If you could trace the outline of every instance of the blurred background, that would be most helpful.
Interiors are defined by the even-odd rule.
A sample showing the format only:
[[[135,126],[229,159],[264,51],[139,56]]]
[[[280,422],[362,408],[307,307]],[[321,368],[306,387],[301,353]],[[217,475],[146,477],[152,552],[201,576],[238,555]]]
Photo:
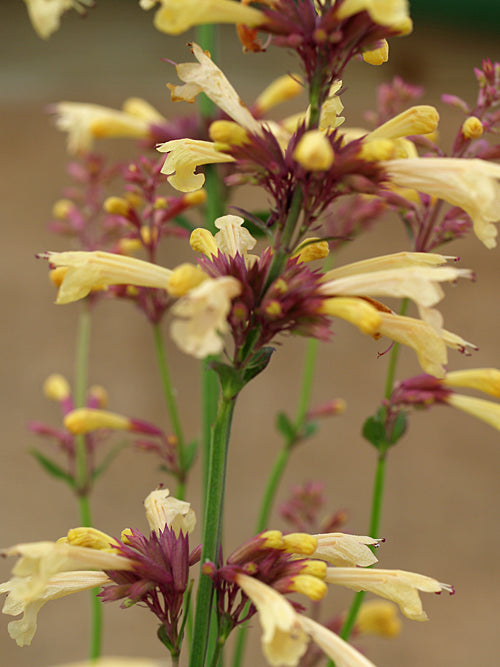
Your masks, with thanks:
[[[61,30],[45,43],[34,34],[22,0],[1,4],[0,127],[2,149],[0,199],[2,212],[1,299],[4,308],[1,327],[2,437],[0,500],[1,546],[57,538],[79,523],[77,508],[66,487],[45,475],[27,451],[35,446],[53,452],[25,428],[31,418],[59,425],[59,408],[42,397],[42,383],[50,373],[59,372],[72,379],[78,304],[56,307],[45,264],[34,260],[36,251],[66,249],[64,241],[46,231],[53,203],[67,184],[65,140],[44,111],[48,104],[62,100],[92,102],[118,108],[128,96],[143,96],[167,116],[190,111],[172,103],[165,83],[177,81],[173,67],[161,59],[183,62],[192,59],[185,45],[194,35],[172,38],[154,31],[151,13],[142,12],[135,2],[100,2],[84,21],[71,11],[63,18]],[[387,541],[379,551],[380,566],[417,571],[456,585],[455,597],[426,595],[423,602],[431,620],[423,625],[405,619],[402,635],[395,640],[365,639],[357,643],[379,667],[497,666],[497,633],[500,592],[499,485],[500,433],[448,407],[412,415],[410,431],[389,456],[382,534]],[[348,402],[346,415],[323,421],[316,437],[295,451],[280,488],[278,505],[288,497],[291,487],[314,479],[325,482],[329,513],[343,507],[348,513],[347,531],[362,534],[367,532],[375,454],[359,434],[364,419],[375,411],[381,399],[388,357],[376,358],[384,346],[337,322],[333,341],[321,348],[312,404],[340,396]],[[398,75],[427,89],[423,102],[436,105],[441,113],[441,142],[448,147],[463,117],[440,103],[440,93],[454,93],[472,103],[477,93],[472,69],[486,57],[499,61],[499,10],[495,0],[466,5],[466,16],[455,2],[432,3],[433,14],[422,1],[413,3],[417,20],[413,36],[391,42],[390,62],[379,68],[353,62],[344,76],[346,125],[361,125],[363,109],[375,107],[375,86]],[[273,426],[277,411],[295,413],[305,340],[286,339],[266,371],[245,390],[237,407],[229,462],[225,538],[227,553],[252,534],[267,473],[282,444]],[[107,387],[111,409],[168,427],[148,323],[125,302],[104,302],[95,310],[89,382]],[[480,347],[471,359],[450,352],[449,369],[500,366],[499,249],[489,251],[473,236],[445,248],[477,272],[477,282],[448,286],[442,308],[447,326]],[[7,633],[8,616],[0,620],[0,662],[1,666],[43,667],[87,656],[88,595],[84,593],[48,604],[40,614],[38,631],[30,648],[18,649]],[[94,490],[92,507],[95,525],[114,536],[128,526],[146,531],[142,500],[160,482],[169,483],[152,456],[125,450]],[[232,27],[221,29],[219,64],[247,103],[274,78],[297,67],[292,55],[272,49],[266,54],[243,55]],[[146,610],[106,605],[104,654],[160,657],[165,654],[156,638],[156,622]],[[198,434],[199,365],[167,343],[188,439]],[[342,253],[341,263],[409,247],[397,220],[389,217]],[[124,160],[136,149],[127,141],[103,142],[100,148]],[[182,243],[172,241],[164,255],[170,267],[191,255]],[[349,605],[350,593],[331,588],[327,602],[331,613]],[[400,379],[420,372],[412,352],[404,350],[398,375]],[[263,664],[256,628],[246,667]],[[195,509],[200,507],[198,467],[190,482],[189,497]],[[1,562],[0,581],[8,579],[12,562]],[[286,528],[277,511],[270,527]],[[278,116],[299,109],[303,101],[278,112]],[[244,191],[243,204],[254,195]]]

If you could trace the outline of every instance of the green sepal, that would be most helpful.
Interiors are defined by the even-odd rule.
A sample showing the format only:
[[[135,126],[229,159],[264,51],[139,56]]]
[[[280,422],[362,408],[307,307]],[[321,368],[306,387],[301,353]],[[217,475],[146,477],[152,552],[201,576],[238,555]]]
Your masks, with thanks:
[[[386,438],[385,429],[385,420],[382,422],[379,415],[380,411],[377,411],[376,415],[367,418],[363,425],[362,433],[363,437],[377,449],[379,450],[386,449],[389,445]]]
[[[179,655],[179,651],[174,646],[168,637],[166,629],[164,625],[160,625],[157,631],[157,635],[160,640],[167,648],[173,657],[177,657]]]
[[[39,451],[34,449],[28,451],[45,470],[51,476],[62,480],[68,484],[73,490],[75,487],[75,481],[71,475],[65,471],[57,464]]]
[[[396,415],[389,420],[386,406],[381,406],[377,411],[374,416],[367,418],[363,425],[362,433],[363,437],[375,447],[378,451],[383,453],[390,447],[395,445],[405,433],[407,425],[406,415],[402,410]]]
[[[243,379],[245,385],[252,379],[262,372],[266,368],[275,349],[275,348],[269,346],[262,348],[254,354],[250,361],[243,370]]]
[[[305,439],[311,437],[317,432],[319,425],[317,421],[309,421],[304,424],[304,426],[302,432],[301,437]]]
[[[399,441],[406,431],[407,425],[407,419],[405,411],[400,411],[397,415],[393,423],[393,427],[390,436],[390,444],[393,445]]]

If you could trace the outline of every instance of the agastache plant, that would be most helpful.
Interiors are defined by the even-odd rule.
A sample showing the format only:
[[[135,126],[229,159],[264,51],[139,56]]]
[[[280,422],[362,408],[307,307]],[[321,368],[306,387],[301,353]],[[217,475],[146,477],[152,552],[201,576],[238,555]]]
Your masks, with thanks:
[[[50,376],[45,393],[60,404],[64,422],[59,428],[32,421],[31,430],[54,441],[67,460],[63,466],[37,450],[34,455],[48,473],[65,480],[79,499],[81,525],[56,542],[25,542],[3,550],[2,555],[19,557],[10,580],[0,586],[7,595],[3,613],[23,618],[9,622],[9,634],[21,647],[32,643],[38,610],[47,602],[78,591],[99,588],[93,607],[90,660],[100,657],[100,604],[120,601],[123,609],[139,606],[154,614],[158,636],[172,662],[197,667],[221,665],[229,636],[236,635],[231,666],[243,665],[248,621],[259,618],[263,659],[269,664],[308,667],[327,659],[330,667],[370,667],[374,663],[348,641],[352,634],[357,643],[365,634],[397,635],[401,624],[395,606],[410,620],[427,621],[420,593],[454,593],[454,587],[424,574],[378,567],[381,514],[388,454],[409,429],[408,410],[443,405],[458,408],[500,429],[499,404],[455,392],[456,388],[476,389],[499,398],[500,370],[480,369],[448,372],[448,350],[470,353],[477,345],[445,327],[440,307],[448,284],[474,279],[475,272],[435,249],[472,231],[487,248],[495,248],[500,209],[500,148],[492,142],[500,117],[500,66],[487,60],[475,72],[480,91],[474,105],[448,94],[443,100],[466,114],[448,153],[436,143],[440,117],[434,106],[415,104],[423,91],[397,77],[378,89],[377,110],[366,113],[367,129],[350,128],[342,100],[346,66],[355,58],[377,66],[388,60],[388,40],[410,34],[413,27],[406,0],[140,0],[141,9],[153,10],[156,29],[174,36],[198,25],[197,37],[170,75],[179,80],[168,84],[173,102],[200,102],[197,113],[171,119],[142,99],[129,98],[120,110],[72,101],[50,106],[57,127],[68,135],[70,186],[55,206],[50,231],[68,240],[67,251],[38,250],[37,257],[47,262],[58,305],[82,301],[74,391],[62,376]],[[272,526],[271,513],[281,478],[294,449],[312,439],[323,418],[343,414],[344,401],[328,396],[317,407],[310,404],[318,341],[335,346],[334,331],[339,318],[376,342],[383,338],[388,359],[386,385],[379,409],[362,425],[363,436],[378,452],[368,535],[341,533],[348,512],[326,508],[320,481],[298,486],[280,512],[294,530],[287,533]],[[308,338],[303,380],[294,416],[280,411],[275,421],[283,442],[246,541],[238,546],[223,538],[226,476],[233,418],[246,385],[269,368],[290,335]],[[91,317],[95,308],[105,309],[110,299],[132,302],[151,327],[168,420],[168,427],[107,410],[103,391],[87,387]],[[90,496],[93,485],[125,443],[96,461],[106,436],[123,431],[138,452],[151,452],[175,489],[172,495],[162,483],[144,501],[150,533],[127,527],[118,539],[92,527]],[[278,47],[296,53],[298,73],[285,73],[248,106],[216,63],[214,23],[232,23],[248,58]],[[187,443],[164,341],[165,321],[176,347],[202,363],[201,435]],[[348,263],[338,256],[343,248],[380,220],[389,209],[398,214],[408,235],[408,246],[397,251]],[[40,37],[49,38],[67,9],[86,10],[94,3],[79,0],[26,0],[31,20]],[[111,165],[96,150],[100,138],[131,138],[139,143],[128,161]],[[191,469],[202,460],[201,543],[191,541],[196,518],[189,502]],[[357,592],[350,609],[327,615],[321,601],[333,583]],[[268,109],[303,92],[308,106],[290,118],[267,120]],[[423,374],[395,382],[400,345],[411,348]],[[189,260],[163,267],[160,249],[174,237],[184,242]],[[251,185],[268,202],[265,211],[238,206],[239,186]],[[363,602],[366,591],[385,600]]]

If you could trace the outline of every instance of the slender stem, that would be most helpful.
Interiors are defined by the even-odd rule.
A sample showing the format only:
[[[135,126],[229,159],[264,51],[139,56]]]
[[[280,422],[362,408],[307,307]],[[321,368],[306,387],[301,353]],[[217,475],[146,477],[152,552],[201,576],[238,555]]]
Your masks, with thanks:
[[[84,301],[79,315],[76,349],[76,356],[74,386],[74,400],[76,408],[85,406],[87,392],[91,329],[91,312],[88,302]],[[79,513],[81,525],[87,527],[92,526],[91,512],[89,498],[86,440],[84,435],[76,435],[75,440],[75,476],[76,488],[82,492],[78,494]],[[90,590],[91,615],[90,626],[89,659],[94,660],[100,656],[102,641],[102,604],[97,595],[99,589]]]
[[[88,303],[84,301],[79,315],[76,348],[74,388],[74,398],[75,408],[84,407],[86,400],[88,381],[88,374],[91,328],[91,315]],[[88,481],[86,442],[84,436],[77,436],[75,439],[75,481],[76,489],[81,491],[86,489]]]
[[[175,392],[171,379],[165,347],[160,326],[159,324],[153,324],[153,331],[155,348],[165,401],[173,430],[177,440],[178,462],[179,468],[182,476],[184,475],[186,466],[185,455],[185,442],[179,415]],[[182,477],[178,482],[176,497],[183,500],[185,496],[185,482]]]
[[[204,522],[203,521],[201,563],[208,561],[218,564],[223,517],[225,484],[226,476],[228,447],[232,420],[236,400],[236,396],[227,397],[222,393],[220,397],[217,415],[212,431],[208,477],[207,493],[205,499]],[[207,650],[212,608],[213,588],[212,580],[202,573],[199,582],[196,603],[195,620],[191,654],[189,663],[190,667],[203,667]]]
[[[372,499],[372,503],[370,519],[369,535],[374,538],[379,536],[380,531],[386,471],[387,450],[379,451],[375,472]],[[347,641],[355,624],[357,616],[365,595],[365,591],[359,591],[354,597],[350,608],[339,634],[341,638]],[[384,398],[389,399],[392,393],[400,348],[399,344],[395,343],[392,348],[388,365],[384,393]],[[405,315],[410,301],[406,298],[401,301],[400,315]],[[334,662],[330,661],[327,667],[334,667]]]
[[[295,441],[286,441],[279,453],[269,476],[262,500],[255,531],[258,533],[266,529],[272,509],[277,491],[288,462]],[[295,422],[296,432],[300,432],[304,424],[311,396],[318,349],[318,339],[310,339],[307,344],[301,388]],[[240,629],[236,640],[232,663],[232,667],[241,667],[247,639],[247,627],[243,625]]]
[[[202,374],[202,413],[203,465],[203,497],[206,497],[208,486],[208,473],[210,454],[210,447],[211,433],[217,413],[217,407],[219,395],[219,381],[216,373],[209,366],[208,358],[203,365]]]

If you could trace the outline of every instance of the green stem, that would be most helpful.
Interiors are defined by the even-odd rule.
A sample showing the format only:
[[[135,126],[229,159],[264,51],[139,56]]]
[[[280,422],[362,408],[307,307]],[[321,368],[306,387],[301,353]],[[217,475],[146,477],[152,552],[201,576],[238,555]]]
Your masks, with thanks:
[[[91,330],[91,311],[88,303],[84,300],[80,314],[78,324],[74,386],[74,398],[75,408],[83,407],[86,402],[88,382],[88,376]],[[91,512],[89,498],[86,440],[84,435],[76,435],[75,440],[75,477],[76,489],[80,491],[78,497],[80,524],[86,527],[92,526]],[[102,604],[97,595],[99,589],[90,590],[91,616],[90,625],[89,658],[94,661],[101,655],[102,635]]]
[[[383,451],[379,451],[374,479],[370,520],[369,535],[374,538],[379,536],[380,530],[386,471],[387,450]],[[358,613],[366,593],[360,590],[354,597],[350,608],[339,634],[341,638],[347,641],[355,624]],[[384,398],[388,400],[392,394],[400,348],[399,343],[394,343],[391,352],[388,366],[384,391]],[[406,298],[402,300],[400,311],[400,315],[405,316],[410,301]],[[327,667],[335,667],[333,661],[330,661]]]
[[[181,477],[178,481],[178,485],[176,497],[182,500],[185,496],[185,481],[184,479],[186,463],[185,458],[185,443],[174,389],[172,383],[163,339],[160,326],[159,324],[153,324],[153,331],[155,348],[163,391],[169,416],[173,430],[177,440],[178,462]]]
[[[256,534],[266,529],[279,485],[291,454],[295,440],[285,442],[275,462],[268,479],[261,504],[256,527]],[[303,427],[310,402],[319,343],[317,339],[310,339],[307,344],[304,365],[302,382],[295,422],[296,432],[300,432]],[[241,626],[235,644],[232,667],[240,667],[243,659],[247,636],[247,626]]]
[[[212,431],[207,491],[205,498],[201,561],[202,565],[207,561],[218,564],[222,528],[228,447],[233,414],[237,396],[226,397],[223,392],[220,397],[217,415]],[[210,577],[202,573],[199,580],[196,604],[195,619],[191,654],[189,663],[190,667],[204,667],[210,629],[210,621],[212,609],[213,585]]]
[[[74,400],[75,408],[80,408],[85,406],[87,393],[91,327],[91,315],[88,303],[84,301],[79,315],[76,348],[75,378],[74,381]],[[76,489],[83,493],[87,491],[88,480],[86,441],[84,435],[75,437],[75,483]]]

